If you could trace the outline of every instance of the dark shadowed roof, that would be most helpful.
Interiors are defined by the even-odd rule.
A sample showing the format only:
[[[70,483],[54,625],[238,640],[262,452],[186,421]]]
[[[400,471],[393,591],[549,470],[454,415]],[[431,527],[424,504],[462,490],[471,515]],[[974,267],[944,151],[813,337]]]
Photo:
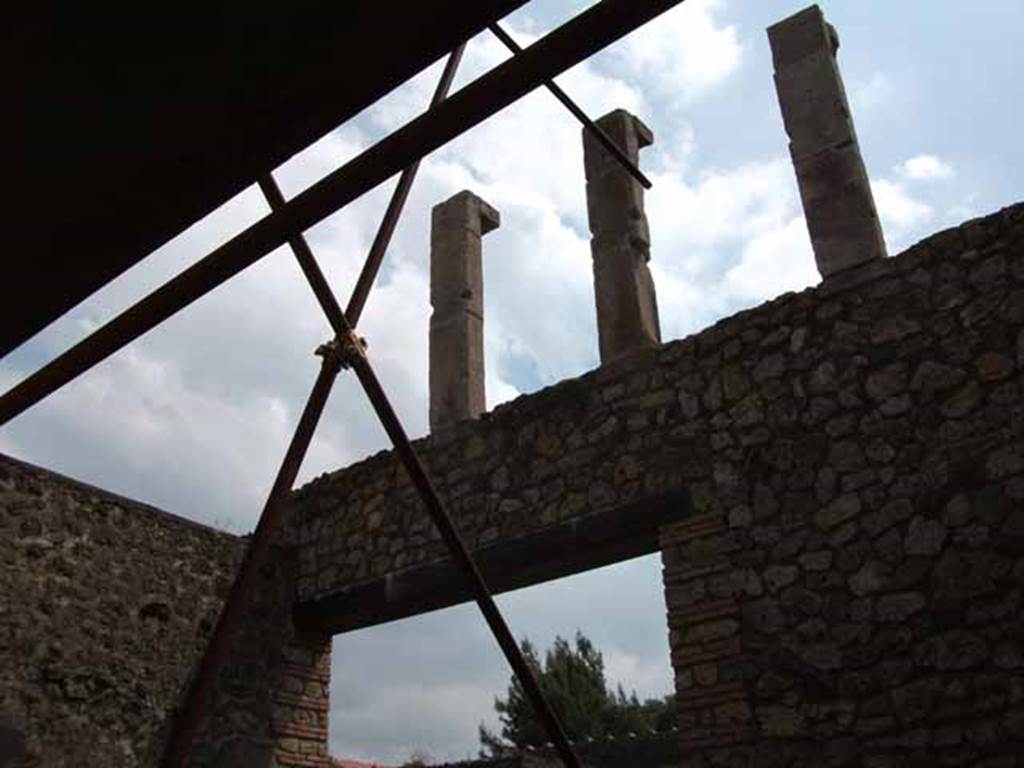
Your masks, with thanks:
[[[32,3],[10,12],[0,39],[0,62],[6,79],[7,223],[5,279],[0,280],[0,355],[5,353],[265,173],[467,39],[527,0],[448,0],[444,4],[379,0],[306,3],[216,2],[201,5],[175,4]]]

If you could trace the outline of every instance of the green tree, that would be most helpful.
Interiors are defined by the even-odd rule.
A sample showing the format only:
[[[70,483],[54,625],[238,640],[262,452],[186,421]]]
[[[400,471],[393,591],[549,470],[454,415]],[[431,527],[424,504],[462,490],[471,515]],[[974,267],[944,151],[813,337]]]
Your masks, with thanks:
[[[600,739],[635,733],[669,730],[675,722],[673,698],[651,699],[641,703],[634,692],[627,696],[621,685],[612,693],[606,686],[602,653],[581,632],[577,632],[573,645],[559,636],[545,654],[543,666],[530,640],[522,642],[523,654],[571,740]],[[519,682],[513,675],[504,699],[497,696],[494,703],[501,725],[500,734],[493,733],[481,724],[479,730],[482,757],[495,757],[529,746],[538,746],[550,740]]]

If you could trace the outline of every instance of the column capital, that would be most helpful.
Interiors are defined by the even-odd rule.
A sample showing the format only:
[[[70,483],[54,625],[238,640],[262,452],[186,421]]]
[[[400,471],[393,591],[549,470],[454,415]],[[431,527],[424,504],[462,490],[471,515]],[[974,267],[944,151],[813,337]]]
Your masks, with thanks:
[[[639,163],[639,150],[653,144],[654,138],[653,132],[641,119],[624,109],[619,108],[608,113],[594,121],[624,153],[635,164]],[[640,186],[607,151],[585,126],[582,130],[584,150],[584,163],[587,181],[591,181],[610,172],[618,171]]]
[[[435,205],[432,209],[432,224],[436,226],[443,226],[447,224],[456,225],[461,224],[472,230],[477,234],[484,235],[500,227],[500,212],[470,190],[462,190],[446,200]]]

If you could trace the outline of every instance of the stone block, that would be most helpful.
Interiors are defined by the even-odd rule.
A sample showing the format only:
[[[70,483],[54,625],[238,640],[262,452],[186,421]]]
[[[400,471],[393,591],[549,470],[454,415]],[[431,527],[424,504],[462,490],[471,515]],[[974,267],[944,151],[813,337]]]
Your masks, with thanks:
[[[812,6],[768,28],[775,70],[775,83],[808,227],[819,272],[824,278],[886,255],[886,249],[868,177],[860,151],[836,57],[839,44],[838,35],[817,6]]]
[[[433,208],[431,221],[430,298],[433,311],[430,318],[429,344],[430,426],[435,431],[462,420],[478,416],[486,409],[483,346],[482,236],[500,225],[500,216],[496,210],[471,192],[463,191]]]
[[[650,233],[644,209],[643,187],[604,148],[588,130],[584,129],[583,136],[588,216],[590,225],[599,344],[602,364],[660,344],[660,328],[654,284],[647,263],[650,256]],[[638,164],[640,149],[653,143],[653,133],[637,118],[620,108],[597,120],[597,124],[634,164]]]

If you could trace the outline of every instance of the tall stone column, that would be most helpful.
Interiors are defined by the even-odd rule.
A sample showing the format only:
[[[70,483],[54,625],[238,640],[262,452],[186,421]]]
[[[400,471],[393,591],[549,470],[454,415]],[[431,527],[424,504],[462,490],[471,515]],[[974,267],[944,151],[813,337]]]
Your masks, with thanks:
[[[660,344],[660,331],[655,290],[647,263],[650,257],[650,236],[644,209],[643,187],[601,145],[585,128],[583,139],[589,225],[592,235],[591,241],[600,354],[602,364],[636,351]],[[654,139],[650,129],[631,113],[618,109],[595,121],[625,153],[634,164],[638,163],[640,149],[650,145]]]
[[[819,272],[823,278],[886,254],[886,248],[866,170],[860,151],[836,56],[839,45],[838,35],[816,4],[768,28],[775,71],[775,82],[809,232]]]
[[[429,334],[429,419],[431,431],[480,414],[486,410],[483,345],[482,236],[500,225],[499,212],[469,191],[463,191],[433,208],[431,221],[430,296],[432,311]]]

